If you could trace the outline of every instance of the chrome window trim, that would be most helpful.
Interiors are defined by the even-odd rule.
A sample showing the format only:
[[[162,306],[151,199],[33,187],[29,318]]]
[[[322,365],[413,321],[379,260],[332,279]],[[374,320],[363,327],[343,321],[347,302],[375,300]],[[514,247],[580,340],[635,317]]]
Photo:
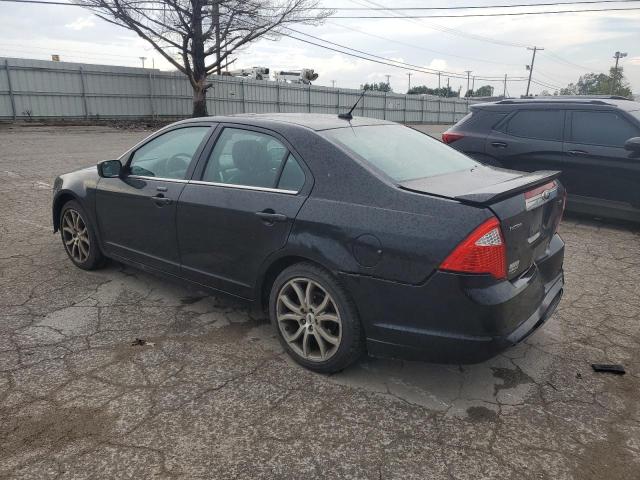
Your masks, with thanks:
[[[275,193],[281,193],[291,195],[295,195],[299,193],[299,191],[290,190],[274,188],[252,186],[235,184],[216,182],[202,181],[196,180],[192,180],[187,183],[199,185],[206,185],[239,189],[247,190],[260,191]]]
[[[140,175],[127,175],[123,178],[132,178],[139,179],[156,180],[165,181],[179,183],[189,183],[189,181],[184,179],[176,179],[161,177],[144,176]]]
[[[206,185],[248,190],[269,192],[274,193],[281,193],[291,195],[295,195],[299,193],[299,190],[292,190],[273,188],[261,187],[226,183],[179,179],[174,179],[162,177],[156,177],[136,175],[128,175],[124,178],[129,178],[164,181],[178,183],[185,183],[200,185]]]

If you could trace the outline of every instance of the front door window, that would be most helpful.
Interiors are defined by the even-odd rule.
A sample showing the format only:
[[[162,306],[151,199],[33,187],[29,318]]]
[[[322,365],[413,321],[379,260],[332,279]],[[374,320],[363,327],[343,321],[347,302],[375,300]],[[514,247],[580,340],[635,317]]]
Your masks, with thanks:
[[[210,127],[206,126],[196,126],[173,130],[153,139],[134,152],[129,167],[130,174],[138,176],[185,180],[187,171],[195,153],[202,142]]]

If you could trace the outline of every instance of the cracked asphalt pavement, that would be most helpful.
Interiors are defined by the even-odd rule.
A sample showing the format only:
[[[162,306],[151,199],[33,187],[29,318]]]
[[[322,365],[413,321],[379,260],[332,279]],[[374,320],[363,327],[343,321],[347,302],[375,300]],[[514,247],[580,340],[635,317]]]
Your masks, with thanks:
[[[492,360],[476,365],[441,365],[365,358],[343,373],[331,376],[313,374],[292,363],[282,351],[266,319],[253,317],[243,305],[208,295],[113,262],[102,270],[88,273],[72,266],[50,224],[51,184],[55,175],[116,156],[148,133],[97,127],[0,127],[0,409],[0,478],[74,479],[117,478],[270,478],[433,479],[639,479],[640,471],[640,228],[579,218],[565,219],[560,230],[566,244],[566,294],[552,320],[524,342]],[[592,372],[590,363],[624,363],[628,374],[620,376]],[[137,337],[146,340],[146,345],[132,345]]]

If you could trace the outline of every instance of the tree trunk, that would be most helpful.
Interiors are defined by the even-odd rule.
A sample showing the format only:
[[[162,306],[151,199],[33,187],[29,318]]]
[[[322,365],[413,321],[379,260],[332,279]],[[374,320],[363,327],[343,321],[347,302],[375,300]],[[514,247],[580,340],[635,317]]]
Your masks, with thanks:
[[[203,117],[208,116],[206,101],[206,89],[205,87],[206,79],[202,79],[196,86],[193,90],[193,108],[192,117]]]
[[[207,85],[204,48],[204,40],[202,32],[202,3],[198,0],[193,0],[193,6],[192,24],[193,30],[192,47],[193,91],[193,108],[192,117],[200,117],[207,116],[206,95]]]

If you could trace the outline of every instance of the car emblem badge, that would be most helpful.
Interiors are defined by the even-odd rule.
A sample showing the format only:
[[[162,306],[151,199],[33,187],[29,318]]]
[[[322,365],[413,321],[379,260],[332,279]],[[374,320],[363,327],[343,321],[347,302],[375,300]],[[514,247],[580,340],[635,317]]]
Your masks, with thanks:
[[[517,260],[509,265],[509,274],[511,274],[518,270],[519,265],[520,261],[518,260]]]
[[[546,200],[548,200],[550,198],[551,194],[550,190],[546,190],[542,193],[542,197]]]

